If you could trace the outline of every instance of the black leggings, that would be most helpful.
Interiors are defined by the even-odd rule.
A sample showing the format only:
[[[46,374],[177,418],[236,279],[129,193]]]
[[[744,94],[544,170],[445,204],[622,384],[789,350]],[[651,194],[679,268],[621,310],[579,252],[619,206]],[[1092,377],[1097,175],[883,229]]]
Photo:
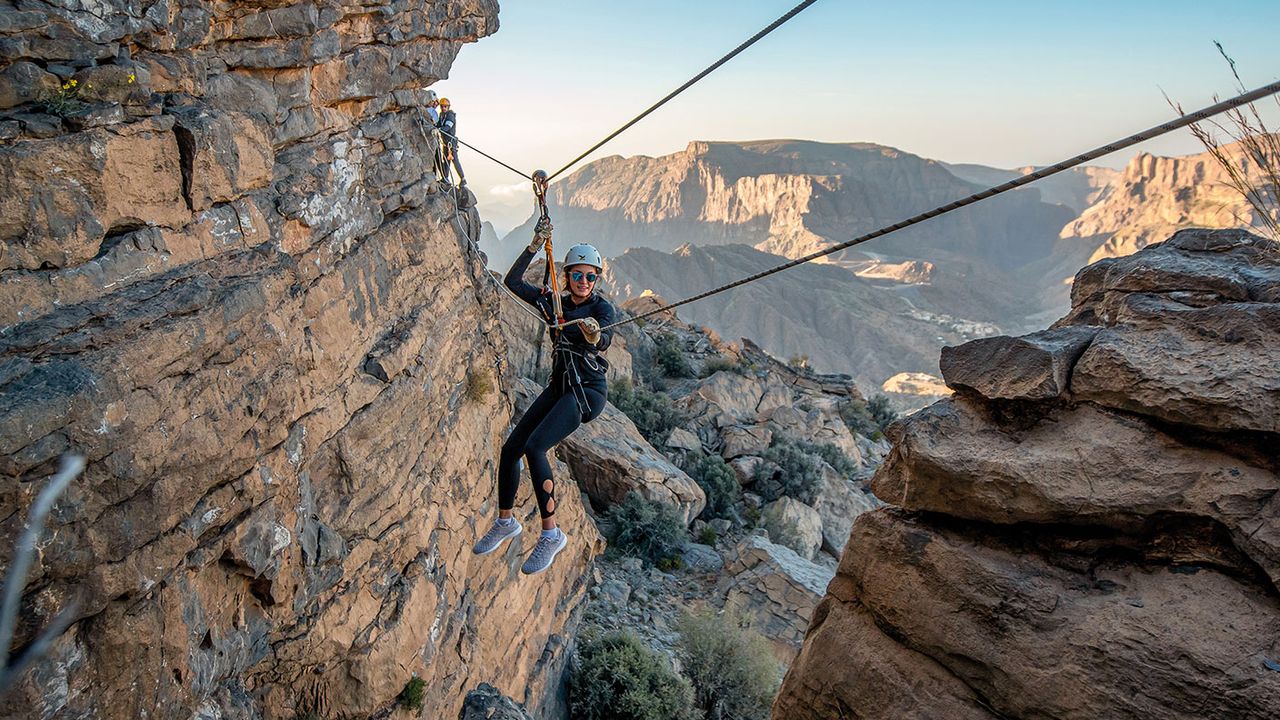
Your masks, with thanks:
[[[546,456],[548,450],[576,430],[582,422],[581,412],[572,392],[562,391],[563,383],[554,380],[531,404],[504,443],[501,452],[498,474],[499,510],[512,510],[519,481],[519,458],[523,455],[526,459],[541,517],[545,519],[553,515],[556,507],[551,467]],[[607,397],[599,389],[584,387],[590,409],[588,421],[595,419],[604,409]]]

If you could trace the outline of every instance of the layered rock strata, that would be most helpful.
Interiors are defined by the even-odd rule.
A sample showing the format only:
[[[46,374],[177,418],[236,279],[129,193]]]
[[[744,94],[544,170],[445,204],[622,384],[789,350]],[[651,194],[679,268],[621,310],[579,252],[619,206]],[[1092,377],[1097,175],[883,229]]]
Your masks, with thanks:
[[[5,717],[349,717],[389,712],[410,677],[425,679],[424,716],[457,717],[467,690],[486,680],[533,709],[552,707],[585,585],[583,571],[602,543],[585,529],[551,572],[527,579],[516,571],[527,540],[499,556],[473,557],[477,521],[491,513],[496,449],[512,413],[511,379],[496,310],[500,300],[470,243],[481,230],[469,196],[440,190],[430,170],[434,144],[417,114],[424,87],[445,76],[460,46],[496,30],[497,3],[486,0],[414,0],[361,6],[322,1],[279,6],[196,1],[177,5],[107,2],[97,11],[28,4],[6,10],[0,30],[0,457],[3,545],[11,547],[36,492],[64,452],[83,453],[90,464],[53,510],[24,598],[19,646],[63,608],[74,605],[76,621],[0,706]],[[562,521],[589,528],[576,492],[563,493]],[[520,507],[534,511],[525,488]]]
[[[942,365],[948,384],[958,392],[890,428],[894,449],[872,484],[877,495],[897,507],[861,515],[855,523],[835,578],[818,608],[773,709],[777,718],[1127,718],[1275,718],[1280,712],[1280,469],[1275,451],[1280,435],[1280,246],[1242,231],[1186,231],[1128,257],[1100,261],[1077,275],[1071,313],[1052,329],[1021,338],[992,338],[949,349]]]

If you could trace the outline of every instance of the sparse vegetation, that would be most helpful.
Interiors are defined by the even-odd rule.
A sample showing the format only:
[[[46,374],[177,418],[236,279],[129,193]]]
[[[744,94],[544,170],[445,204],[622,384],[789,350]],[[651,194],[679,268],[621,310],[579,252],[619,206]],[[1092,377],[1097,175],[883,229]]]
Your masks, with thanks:
[[[803,450],[819,457],[826,462],[839,474],[844,477],[849,477],[857,473],[857,467],[849,457],[838,447],[830,443],[818,443],[798,442],[797,445]]]
[[[698,542],[705,545],[714,546],[718,539],[718,534],[715,529],[709,525],[703,527],[699,533]]]
[[[727,371],[739,374],[745,374],[746,370],[738,361],[727,357],[719,356],[710,359],[704,365],[701,377],[705,378],[721,371]]]
[[[780,684],[780,668],[767,641],[732,614],[717,615],[711,611],[683,615],[676,627],[679,634],[677,652],[684,670],[692,683],[695,703],[708,720],[765,720],[769,718],[771,706]]]
[[[611,528],[609,534],[610,551],[638,558],[651,566],[666,562],[669,569],[674,558],[680,558],[680,550],[688,539],[688,532],[682,520],[673,508],[664,504],[646,500],[635,491],[628,493],[624,501],[610,507],[607,513]]]
[[[897,414],[890,405],[888,397],[884,395],[875,395],[868,401],[857,399],[849,400],[840,407],[840,416],[850,431],[873,440],[879,440],[883,435],[883,430],[897,418]]]
[[[640,639],[630,632],[615,632],[600,636],[585,633],[577,652],[577,660],[570,674],[568,691],[571,717],[577,720],[701,720],[701,714],[695,710],[693,690],[688,680],[672,671],[661,656],[644,646]]]
[[[670,333],[658,333],[653,338],[656,345],[655,363],[664,376],[672,378],[693,378],[695,374],[678,338]]]
[[[1261,223],[1261,230],[1273,240],[1280,241],[1280,134],[1274,133],[1267,127],[1257,106],[1253,102],[1225,113],[1225,122],[1214,119],[1191,124],[1190,130],[1228,176],[1228,183],[1252,206],[1254,219],[1236,217],[1241,224],[1259,229],[1253,222]],[[1214,45],[1229,65],[1240,92],[1246,91],[1233,60],[1216,40]],[[1181,114],[1185,114],[1181,105],[1170,100],[1170,104]],[[1225,144],[1217,137],[1214,129],[1227,137]],[[1226,147],[1235,144],[1237,152],[1229,152]],[[1280,107],[1280,97],[1275,97],[1276,103]]]
[[[809,504],[813,502],[821,480],[821,457],[805,449],[789,438],[778,434],[769,448],[762,455],[765,461],[757,468],[755,490],[767,503],[785,495]]]
[[[736,475],[730,466],[718,455],[710,455],[698,452],[690,455],[685,459],[684,468],[687,472],[703,490],[706,496],[706,505],[699,516],[705,519],[712,519],[726,516],[740,497],[740,488]]]
[[[668,397],[662,393],[652,391],[623,379],[612,384],[609,389],[609,401],[630,418],[640,432],[651,444],[658,446],[665,441],[671,431],[685,420],[684,416],[672,406]]]
[[[493,384],[492,375],[487,368],[474,369],[467,370],[465,389],[464,393],[467,399],[473,402],[482,402],[493,390]]]
[[[425,682],[421,677],[414,676],[405,685],[398,697],[398,701],[401,706],[412,711],[421,711],[423,708],[425,693]]]

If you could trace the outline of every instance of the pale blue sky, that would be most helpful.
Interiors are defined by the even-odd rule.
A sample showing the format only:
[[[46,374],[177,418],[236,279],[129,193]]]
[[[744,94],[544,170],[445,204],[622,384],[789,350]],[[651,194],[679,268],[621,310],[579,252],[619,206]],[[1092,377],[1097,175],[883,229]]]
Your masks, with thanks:
[[[1220,40],[1235,58],[1245,83],[1251,88],[1280,78],[1280,1],[1242,0],[1231,3],[1164,1],[988,2],[970,3],[905,0],[889,3],[822,0],[592,156],[671,153],[693,140],[743,140],[780,137],[881,143],[940,160],[1010,167],[1053,162],[1172,117],[1161,89],[1190,109],[1234,93],[1233,80],[1211,41]],[[791,7],[794,0],[741,1],[515,0],[502,4],[499,33],[463,48],[450,76],[435,88],[454,102],[462,138],[524,170],[554,170]],[[484,215],[504,230],[525,213],[510,204],[528,202],[527,182],[465,149],[462,159]],[[1184,131],[1140,147],[1156,154],[1197,153],[1199,146]],[[1134,150],[1103,162],[1123,166]]]

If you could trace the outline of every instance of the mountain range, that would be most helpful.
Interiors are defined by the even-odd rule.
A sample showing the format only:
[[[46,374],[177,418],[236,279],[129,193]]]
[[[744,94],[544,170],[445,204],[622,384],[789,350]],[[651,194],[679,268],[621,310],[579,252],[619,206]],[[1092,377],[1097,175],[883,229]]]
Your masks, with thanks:
[[[1139,154],[1121,171],[1098,167],[1080,167],[775,276],[684,307],[681,314],[730,338],[749,337],[780,357],[807,356],[818,370],[850,373],[873,392],[899,372],[936,373],[939,347],[984,335],[1021,332],[1062,314],[1068,303],[1071,277],[1085,264],[1105,257],[1126,255],[1185,226],[1227,227],[1250,220],[1249,208],[1225,186],[1225,174],[1207,154],[1175,159]],[[833,245],[1030,172],[1034,168],[1004,169],[972,164],[950,164],[873,143],[826,143],[798,140],[764,140],[747,142],[691,142],[683,151],[659,157],[607,157],[590,163],[552,186],[548,199],[558,248],[585,241],[596,245],[608,259],[607,288],[623,300],[649,291],[672,301]],[[488,251],[497,263],[507,262],[532,234],[533,217]]]

